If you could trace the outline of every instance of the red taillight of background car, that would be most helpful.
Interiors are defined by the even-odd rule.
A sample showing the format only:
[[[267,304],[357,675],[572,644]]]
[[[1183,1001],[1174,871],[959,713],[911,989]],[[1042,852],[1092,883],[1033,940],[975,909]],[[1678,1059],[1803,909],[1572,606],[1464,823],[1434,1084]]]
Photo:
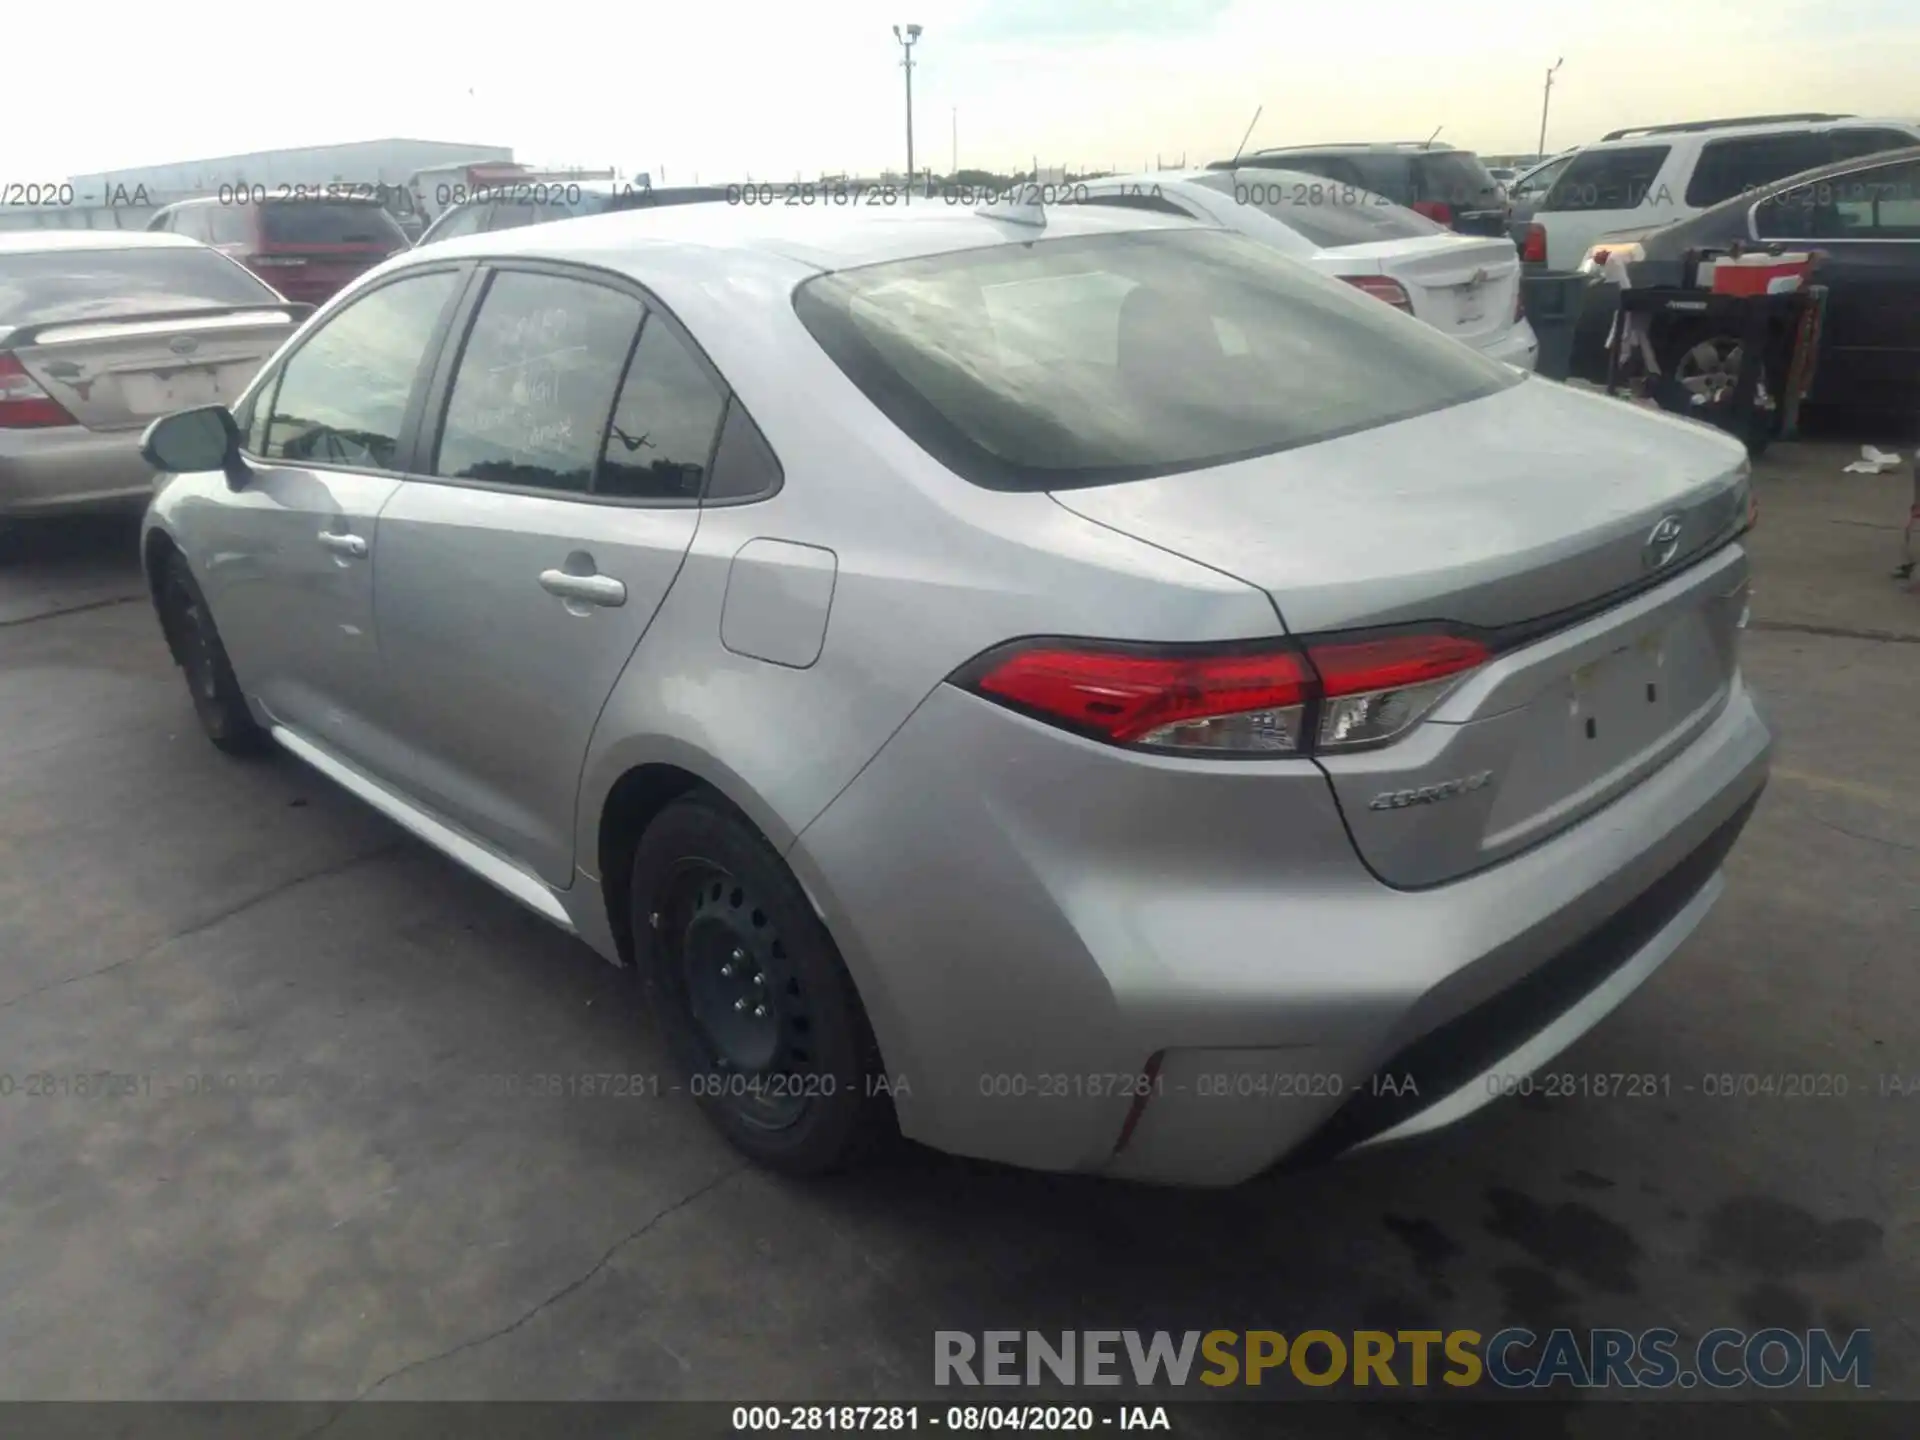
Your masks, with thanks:
[[[79,422],[34,379],[14,355],[0,353],[0,428],[17,429],[71,426]]]
[[[1529,224],[1525,232],[1521,249],[1521,258],[1523,262],[1544,264],[1547,260],[1547,236],[1543,225],[1537,223]]]
[[[1391,740],[1415,723],[1461,676],[1489,659],[1489,649],[1478,641],[1448,633],[1421,632],[1366,639],[1207,648],[1061,640],[1021,641],[987,653],[951,677],[961,687],[1035,717],[1107,742],[1198,755],[1275,756],[1357,748]]]
[[[1431,201],[1415,201],[1411,207],[1416,212],[1442,225],[1451,225],[1453,221],[1453,211],[1451,206],[1445,202]]]
[[[1380,276],[1344,276],[1340,277],[1354,287],[1401,310],[1411,313],[1412,307],[1407,291],[1397,282],[1389,278]]]

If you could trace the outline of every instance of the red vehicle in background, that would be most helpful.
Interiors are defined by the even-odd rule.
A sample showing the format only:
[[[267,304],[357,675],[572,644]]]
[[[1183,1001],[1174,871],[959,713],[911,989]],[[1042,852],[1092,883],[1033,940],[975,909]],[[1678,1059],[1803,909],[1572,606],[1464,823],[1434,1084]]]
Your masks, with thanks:
[[[261,199],[205,197],[171,204],[152,216],[147,230],[179,234],[201,241],[234,259],[289,300],[319,305],[390,255],[410,248],[410,242],[392,215],[375,199],[268,197]]]

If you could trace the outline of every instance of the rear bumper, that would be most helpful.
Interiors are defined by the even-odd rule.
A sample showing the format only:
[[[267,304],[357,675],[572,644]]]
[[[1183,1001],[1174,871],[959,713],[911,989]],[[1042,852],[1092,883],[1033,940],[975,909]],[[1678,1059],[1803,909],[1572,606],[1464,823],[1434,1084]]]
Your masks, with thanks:
[[[1536,333],[1529,322],[1524,318],[1480,348],[1481,353],[1491,358],[1530,372],[1536,368],[1539,351],[1539,343]]]
[[[0,430],[0,516],[23,518],[147,501],[153,494],[156,476],[139,455],[140,431],[98,433],[79,426],[24,430]]]
[[[1361,867],[1320,778],[1289,762],[1237,767],[1133,756],[1064,735],[942,686],[789,852],[859,984],[891,1075],[902,1131],[937,1148],[1044,1169],[1098,1172],[1159,1183],[1231,1185],[1295,1153],[1312,1158],[1449,1122],[1490,1099],[1503,1066],[1541,1064],[1614,1007],[1690,934],[1718,894],[1718,867],[1765,783],[1772,741],[1742,683],[1716,721],[1658,772],[1599,813],[1528,852],[1458,882],[1412,893],[1387,889]],[[1158,1079],[1139,1082],[1154,1056]]]

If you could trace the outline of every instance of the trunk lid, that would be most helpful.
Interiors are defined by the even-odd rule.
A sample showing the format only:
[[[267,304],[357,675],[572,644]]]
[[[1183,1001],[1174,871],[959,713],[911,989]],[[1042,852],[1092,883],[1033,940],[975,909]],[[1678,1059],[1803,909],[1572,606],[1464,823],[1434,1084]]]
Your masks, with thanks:
[[[1665,570],[1682,565],[1724,533],[1745,503],[1742,446],[1712,428],[1530,378],[1490,396],[1416,418],[1260,458],[1144,480],[1054,492],[1055,501],[1084,517],[1209,565],[1268,591],[1288,628],[1297,634],[1439,619],[1481,627],[1504,627],[1569,610],[1634,586],[1649,576],[1643,553],[1652,527],[1670,513],[1681,516],[1681,539]]]
[[[106,432],[139,429],[161,415],[200,405],[233,403],[267,358],[296,330],[308,307],[258,305],[43,324],[8,332],[0,342],[46,392],[87,429]]]
[[[1330,260],[1376,264],[1383,275],[1398,282],[1405,289],[1416,317],[1469,344],[1484,344],[1513,327],[1521,266],[1514,246],[1508,239],[1473,239],[1451,234],[1343,246],[1325,253]]]
[[[1408,888],[1437,884],[1477,870],[1555,834],[1634,786],[1712,723],[1737,682],[1737,637],[1746,601],[1745,549],[1724,542],[1744,527],[1749,494],[1742,447],[1709,428],[1531,379],[1495,395],[1411,420],[1261,459],[1127,484],[1055,492],[1056,502],[1082,516],[1236,576],[1268,591],[1287,629],[1301,635],[1387,625],[1446,623],[1480,629],[1497,652],[1403,737],[1375,750],[1321,755],[1358,851],[1384,882]]]

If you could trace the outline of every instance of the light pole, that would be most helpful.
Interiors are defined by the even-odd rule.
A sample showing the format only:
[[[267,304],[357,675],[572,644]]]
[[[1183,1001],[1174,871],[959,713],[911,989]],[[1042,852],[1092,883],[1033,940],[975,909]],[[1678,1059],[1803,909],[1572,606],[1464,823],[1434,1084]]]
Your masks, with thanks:
[[[1564,57],[1560,57],[1546,72],[1543,96],[1542,116],[1537,154],[1545,159],[1545,139],[1548,110],[1554,75],[1564,62]]]
[[[903,28],[897,25],[891,28],[902,49],[905,73],[907,163],[906,168],[907,188],[909,197],[914,180],[912,83],[913,56],[912,49],[922,35],[922,25],[910,24]]]

